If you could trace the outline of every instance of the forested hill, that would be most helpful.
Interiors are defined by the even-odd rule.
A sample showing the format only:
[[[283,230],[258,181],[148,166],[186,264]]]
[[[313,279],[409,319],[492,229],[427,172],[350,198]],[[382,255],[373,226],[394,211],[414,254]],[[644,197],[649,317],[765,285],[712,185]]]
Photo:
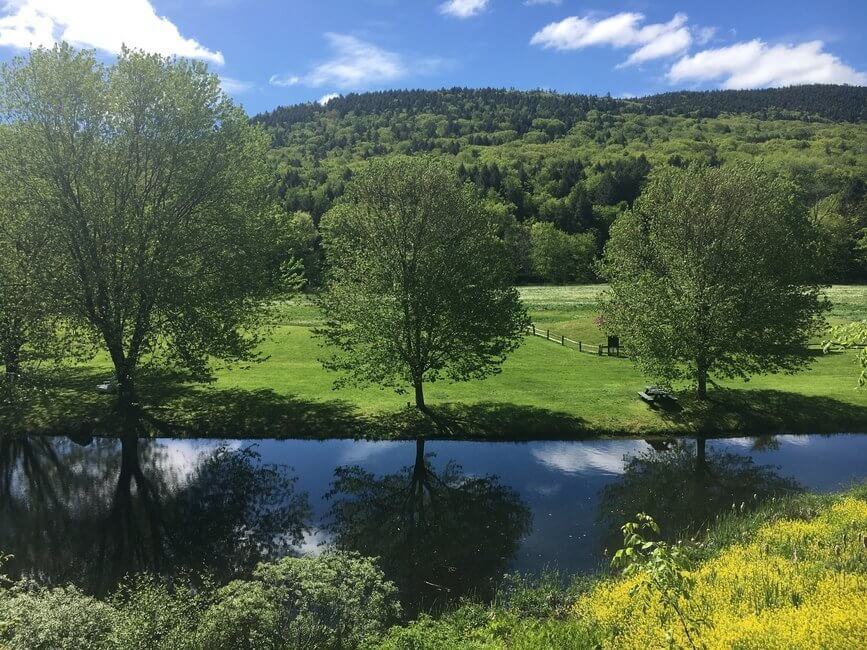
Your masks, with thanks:
[[[429,153],[451,159],[461,177],[477,186],[488,208],[498,214],[513,245],[519,277],[563,280],[592,279],[587,256],[598,255],[608,237],[609,225],[637,198],[653,166],[682,166],[696,160],[711,165],[758,159],[792,177],[803,189],[803,202],[826,222],[830,239],[828,280],[867,278],[867,87],[812,85],[778,89],[739,91],[680,92],[635,99],[491,89],[400,90],[346,95],[322,105],[311,103],[285,107],[252,118],[264,125],[273,140],[277,193],[287,213],[308,212],[314,225],[342,194],[346,183],[365,159],[384,155]],[[545,266],[534,261],[543,233],[560,257]],[[566,242],[558,232],[572,236],[572,254],[565,251]],[[529,242],[533,223],[538,237]]]
[[[492,124],[506,122],[519,134],[530,130],[534,119],[558,119],[569,125],[584,116],[592,109],[610,113],[628,112],[645,114],[700,117],[716,117],[722,114],[749,114],[760,118],[819,119],[847,122],[867,122],[867,86],[809,85],[751,90],[681,91],[648,96],[636,99],[614,99],[609,96],[563,94],[541,91],[519,91],[487,88],[483,89],[456,88],[439,90],[396,90],[346,95],[331,100],[326,107],[316,103],[279,107],[273,111],[257,115],[254,119],[274,129],[284,129],[297,122],[309,120],[317,113],[332,111],[342,116],[351,113],[358,115],[399,111],[410,114],[432,113],[458,119],[482,116]]]
[[[716,117],[724,113],[735,114],[747,114],[768,119],[776,117],[795,119],[810,119],[815,117],[842,122],[867,122],[867,87],[861,86],[831,85],[814,84],[781,88],[772,88],[749,90],[681,91],[648,96],[637,100],[644,108],[654,114],[661,114],[706,117]]]

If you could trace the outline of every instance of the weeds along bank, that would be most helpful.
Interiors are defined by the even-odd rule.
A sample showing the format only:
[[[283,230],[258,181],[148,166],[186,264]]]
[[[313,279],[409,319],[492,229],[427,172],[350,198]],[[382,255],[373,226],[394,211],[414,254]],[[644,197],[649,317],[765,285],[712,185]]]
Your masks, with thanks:
[[[317,558],[289,559],[260,566],[250,578],[219,587],[198,580],[196,586],[180,577],[171,587],[143,578],[132,579],[107,599],[96,600],[71,587],[47,589],[21,583],[4,585],[0,592],[0,648],[386,648],[390,649],[503,648],[848,648],[867,646],[867,485],[836,495],[801,495],[766,503],[751,513],[739,507],[717,521],[708,534],[684,544],[657,543],[649,528],[640,522],[628,529],[621,558],[628,558],[626,571],[597,578],[575,578],[569,586],[553,579],[509,578],[492,604],[466,603],[446,613],[401,624],[396,592],[372,560],[349,554],[326,554]]]

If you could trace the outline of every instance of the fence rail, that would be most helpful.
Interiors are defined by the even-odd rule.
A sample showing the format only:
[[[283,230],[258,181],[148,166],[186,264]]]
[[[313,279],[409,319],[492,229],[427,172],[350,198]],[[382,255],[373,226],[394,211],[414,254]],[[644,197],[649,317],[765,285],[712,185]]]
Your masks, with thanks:
[[[548,329],[538,327],[534,324],[530,324],[527,329],[530,334],[553,342],[565,347],[576,350],[583,353],[592,354],[599,356],[609,356],[626,357],[622,347],[618,347],[589,343],[578,340],[574,340],[563,335],[554,334]]]

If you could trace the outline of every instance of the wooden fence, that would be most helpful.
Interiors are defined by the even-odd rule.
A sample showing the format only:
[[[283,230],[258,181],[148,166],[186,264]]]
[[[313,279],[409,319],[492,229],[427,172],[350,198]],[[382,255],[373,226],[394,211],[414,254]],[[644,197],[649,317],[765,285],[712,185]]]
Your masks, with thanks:
[[[594,354],[600,356],[608,356],[625,357],[626,355],[621,347],[616,347],[573,340],[562,335],[552,334],[550,330],[537,327],[534,323],[527,327],[529,333],[568,348],[576,350],[583,353]]]

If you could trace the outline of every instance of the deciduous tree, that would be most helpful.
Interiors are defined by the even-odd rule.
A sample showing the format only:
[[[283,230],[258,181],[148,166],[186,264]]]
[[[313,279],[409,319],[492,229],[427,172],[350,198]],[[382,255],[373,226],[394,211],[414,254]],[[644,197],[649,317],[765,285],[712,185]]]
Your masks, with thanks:
[[[665,382],[685,378],[695,383],[699,398],[705,398],[708,377],[744,377],[763,372],[795,372],[811,360],[805,349],[809,339],[820,331],[828,304],[815,280],[815,231],[793,185],[755,164],[717,168],[693,166],[686,169],[668,168],[655,175],[633,208],[614,224],[611,239],[605,247],[604,272],[610,283],[610,299],[604,309],[608,329],[617,334],[642,369]]]
[[[497,371],[509,352],[518,347],[528,320],[516,290],[510,283],[510,263],[492,221],[452,170],[431,157],[397,157],[373,161],[348,185],[346,198],[323,219],[323,242],[330,271],[322,305],[328,322],[319,332],[337,350],[325,363],[330,368],[344,371],[343,381],[370,382],[396,388],[413,387],[418,408],[425,409],[423,383],[445,377],[458,381],[481,378]]]
[[[219,80],[203,64],[125,50],[111,67],[98,63],[94,53],[62,45],[35,51],[4,66],[0,80],[0,109],[10,134],[3,172],[19,178],[34,201],[29,227],[46,235],[52,259],[51,291],[65,312],[88,324],[98,334],[113,364],[123,404],[134,400],[136,372],[144,358],[171,362],[200,376],[208,375],[209,359],[245,360],[255,356],[257,308],[261,292],[267,286],[261,243],[270,237],[262,216],[268,195],[267,138],[220,89]]]

